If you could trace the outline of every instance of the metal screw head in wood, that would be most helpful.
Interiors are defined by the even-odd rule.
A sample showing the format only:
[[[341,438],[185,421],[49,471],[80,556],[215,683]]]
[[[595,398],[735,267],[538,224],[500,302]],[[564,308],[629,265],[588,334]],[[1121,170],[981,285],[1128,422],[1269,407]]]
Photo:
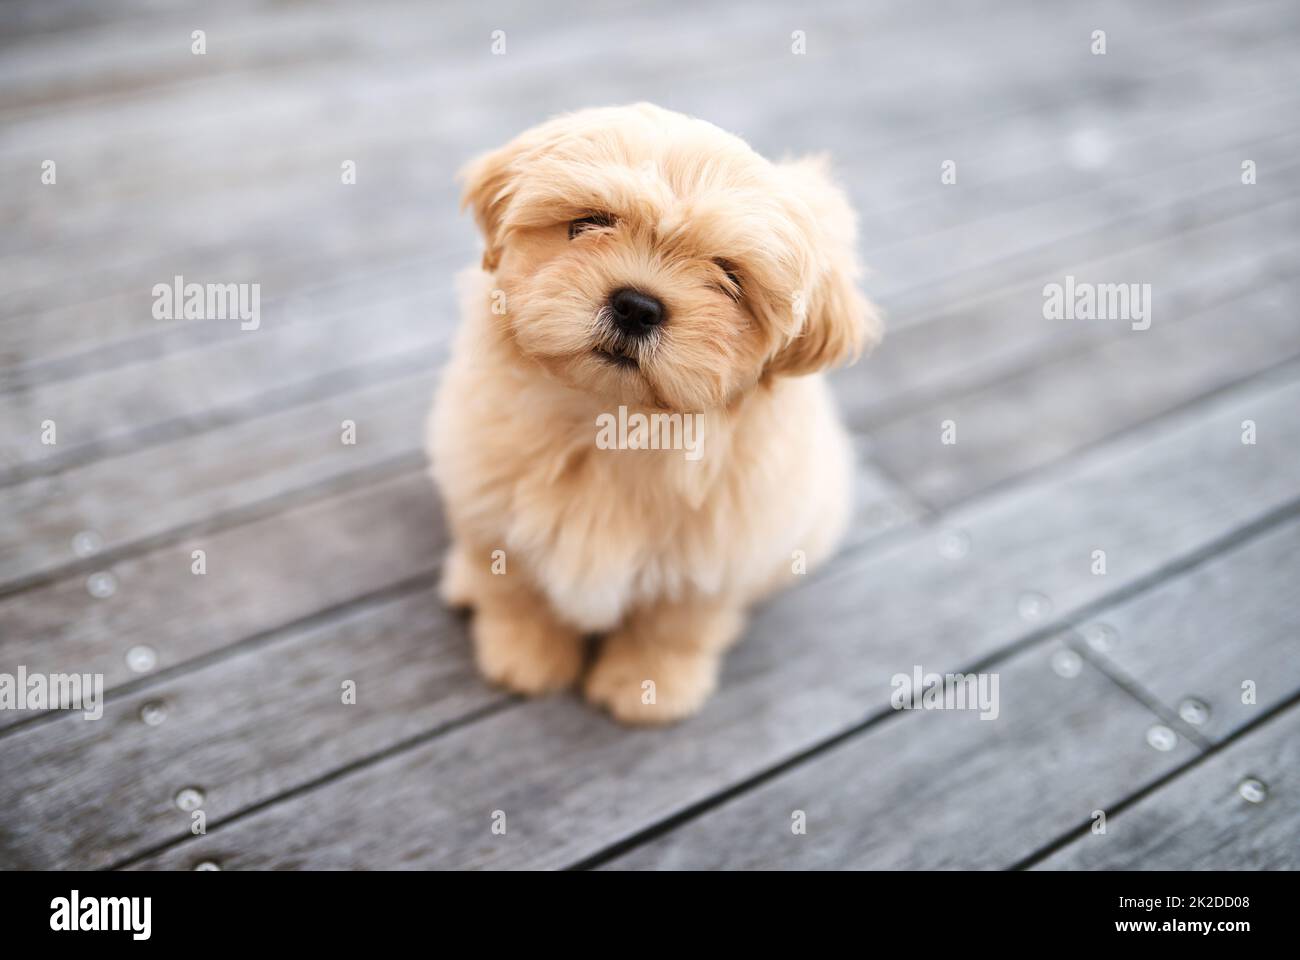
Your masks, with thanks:
[[[156,652],[150,647],[146,645],[138,645],[129,649],[126,655],[126,663],[131,670],[138,673],[149,672],[157,663]]]
[[[158,726],[166,719],[166,704],[162,701],[150,701],[141,706],[140,713],[140,718],[146,725],[153,726]]]
[[[77,533],[72,540],[72,547],[75,555],[79,557],[89,557],[99,552],[103,544],[102,538],[96,531],[88,530]]]
[[[1267,788],[1262,782],[1254,778],[1247,778],[1240,783],[1238,789],[1240,796],[1249,802],[1258,804],[1264,801],[1267,795]]]
[[[1208,722],[1210,715],[1210,710],[1207,704],[1197,699],[1188,697],[1182,700],[1179,706],[1179,716],[1187,723],[1196,726],[1201,726]]]
[[[1082,659],[1074,650],[1062,649],[1053,654],[1051,661],[1053,671],[1058,675],[1064,678],[1070,679],[1078,676],[1082,669]]]
[[[971,541],[969,535],[963,530],[956,529],[943,532],[940,537],[938,546],[940,555],[950,559],[962,559],[969,553]]]
[[[87,580],[87,590],[93,596],[99,599],[105,599],[112,596],[116,593],[117,583],[113,574],[105,571],[93,573]]]
[[[1093,623],[1083,628],[1083,637],[1093,650],[1102,653],[1108,652],[1114,648],[1118,639],[1118,634],[1114,627],[1104,623]]]
[[[1155,749],[1164,752],[1172,750],[1177,745],[1177,736],[1172,729],[1162,724],[1158,724],[1151,727],[1147,733],[1147,743]]]
[[[1020,596],[1017,607],[1020,617],[1026,622],[1035,622],[1046,618],[1051,613],[1051,601],[1043,594],[1031,591],[1027,591]]]

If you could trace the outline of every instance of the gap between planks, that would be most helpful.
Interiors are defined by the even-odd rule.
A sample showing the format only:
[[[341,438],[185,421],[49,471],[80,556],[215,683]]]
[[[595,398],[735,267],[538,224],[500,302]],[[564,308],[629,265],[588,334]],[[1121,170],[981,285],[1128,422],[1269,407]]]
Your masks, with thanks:
[[[1119,817],[1127,810],[1191,773],[1209,761],[1247,738],[1274,719],[1280,719],[1290,710],[1300,708],[1300,690],[1281,702],[1269,708],[1258,717],[1222,739],[1203,748],[1188,761],[1127,796],[1107,813],[1108,817]],[[1030,870],[1056,853],[1086,838],[1093,824],[1089,821],[1063,833],[1054,840],[1009,867],[1013,871]]]

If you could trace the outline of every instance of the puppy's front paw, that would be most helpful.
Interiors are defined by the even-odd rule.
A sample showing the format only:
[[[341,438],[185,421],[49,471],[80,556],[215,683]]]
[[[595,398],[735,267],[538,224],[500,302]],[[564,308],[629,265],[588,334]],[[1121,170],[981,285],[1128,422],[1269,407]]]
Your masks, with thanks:
[[[585,695],[591,703],[605,707],[620,722],[638,725],[662,725],[680,720],[696,712],[715,689],[720,659],[714,654],[695,651],[684,652],[655,648],[623,638],[616,634],[607,640],[584,685]]]
[[[546,618],[533,618],[485,610],[477,616],[472,627],[478,669],[488,681],[517,693],[537,695],[558,691],[573,686],[583,667],[583,650],[581,636]]]

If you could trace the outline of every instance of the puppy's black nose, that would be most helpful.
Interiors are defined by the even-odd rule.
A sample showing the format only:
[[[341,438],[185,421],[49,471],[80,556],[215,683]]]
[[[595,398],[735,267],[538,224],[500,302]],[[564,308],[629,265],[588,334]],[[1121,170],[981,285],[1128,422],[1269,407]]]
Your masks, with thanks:
[[[617,290],[610,298],[610,305],[615,323],[621,332],[630,337],[644,337],[655,327],[661,324],[665,317],[665,310],[661,301],[654,297],[630,288]]]

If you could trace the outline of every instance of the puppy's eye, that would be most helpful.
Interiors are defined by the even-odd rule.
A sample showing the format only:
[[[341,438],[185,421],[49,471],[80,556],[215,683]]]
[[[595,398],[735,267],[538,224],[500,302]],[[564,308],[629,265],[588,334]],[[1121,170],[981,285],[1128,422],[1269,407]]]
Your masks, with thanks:
[[[570,222],[568,234],[569,239],[573,239],[580,234],[591,229],[609,227],[614,224],[614,219],[611,215],[600,213],[586,216]]]
[[[720,284],[720,288],[732,299],[738,302],[743,298],[743,285],[740,277],[735,267],[728,260],[714,260],[715,265],[725,274],[726,284]]]

